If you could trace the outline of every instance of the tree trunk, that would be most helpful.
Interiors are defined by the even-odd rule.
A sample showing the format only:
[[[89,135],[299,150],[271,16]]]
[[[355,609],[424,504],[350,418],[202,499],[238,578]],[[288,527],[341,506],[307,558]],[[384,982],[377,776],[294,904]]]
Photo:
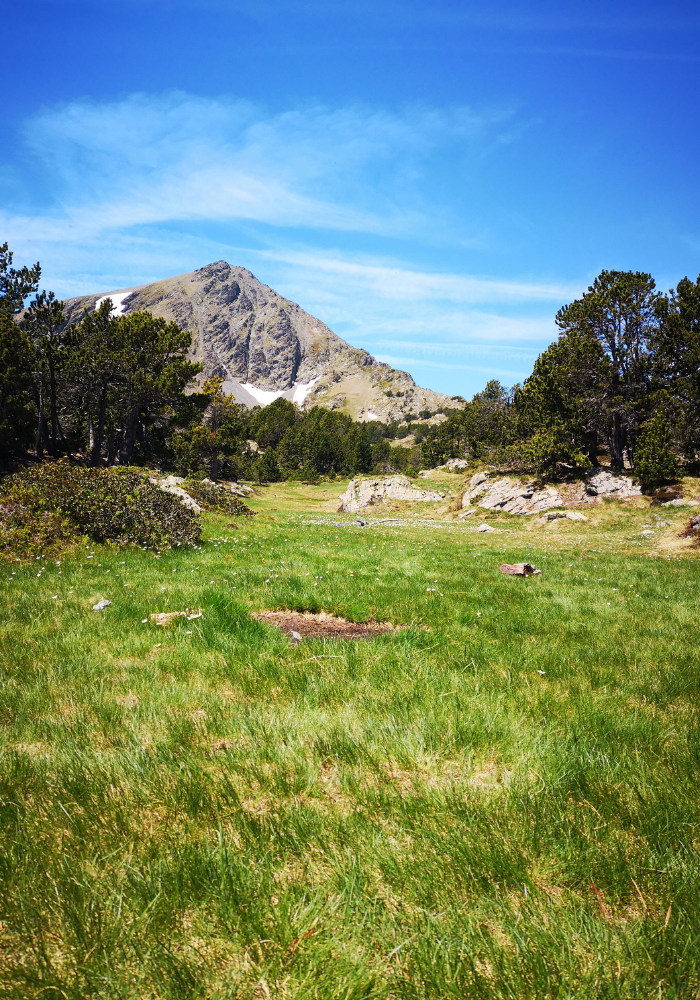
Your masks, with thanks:
[[[100,403],[98,415],[97,425],[94,429],[94,436],[91,432],[90,465],[94,467],[99,464],[101,454],[106,414],[106,405],[107,389],[106,382],[103,381],[100,398]]]
[[[59,426],[57,412],[57,400],[55,370],[53,357],[50,352],[48,356],[50,381],[49,385],[50,395],[50,437],[49,452],[54,457],[56,456],[58,449]]]
[[[129,465],[134,452],[139,424],[139,407],[132,408],[127,417],[122,439],[122,446],[119,452],[119,460],[120,464]]]
[[[586,447],[585,449],[587,456],[593,467],[597,467],[599,463],[597,457],[598,439],[597,430],[592,430],[586,433]]]
[[[106,452],[107,464],[111,466],[114,464],[117,452],[116,432],[112,431],[107,439]]]
[[[218,480],[218,413],[215,405],[212,409],[210,429],[211,435],[210,462],[210,478],[215,484]]]
[[[46,442],[46,427],[43,406],[43,389],[39,388],[38,416],[37,425],[37,430],[35,447],[37,458],[41,461],[43,458],[43,446]]]
[[[611,461],[611,467],[617,471],[624,471],[624,450],[626,442],[626,436],[619,413],[617,411],[613,413],[613,423],[610,443]]]

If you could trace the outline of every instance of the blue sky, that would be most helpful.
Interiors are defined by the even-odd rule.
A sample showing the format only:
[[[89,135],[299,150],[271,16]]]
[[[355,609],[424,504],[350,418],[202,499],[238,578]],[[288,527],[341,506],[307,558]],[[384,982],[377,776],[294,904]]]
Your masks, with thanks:
[[[699,134],[700,10],[696,4],[632,2],[400,2],[261,0],[25,0],[4,7],[3,100],[0,110],[0,242],[8,240],[19,263],[42,261],[45,285],[64,297],[139,284],[191,270],[220,258],[242,266],[316,315],[347,340],[413,375],[419,384],[469,397],[493,377],[509,385],[526,378],[537,355],[555,336],[554,314],[605,268],[649,270],[663,288],[700,272]]]

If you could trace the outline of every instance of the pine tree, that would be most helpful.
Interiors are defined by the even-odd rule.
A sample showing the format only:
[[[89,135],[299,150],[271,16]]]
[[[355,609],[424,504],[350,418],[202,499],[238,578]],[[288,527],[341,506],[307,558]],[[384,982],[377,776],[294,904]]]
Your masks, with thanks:
[[[118,451],[120,464],[130,464],[135,450],[139,426],[144,427],[162,418],[165,411],[177,410],[184,403],[184,391],[203,367],[186,359],[191,342],[191,334],[173,323],[144,311],[120,317],[116,320],[120,349],[119,376],[110,400],[111,421],[118,425],[119,445]],[[218,388],[218,425],[227,424],[219,435],[220,446],[225,438],[232,406],[236,417],[239,409],[229,397],[224,397]]]
[[[21,454],[32,439],[36,414],[32,369],[35,359],[33,346],[26,334],[17,325],[13,317],[22,310],[26,297],[37,289],[41,271],[39,263],[32,268],[15,269],[11,267],[13,255],[6,242],[0,246],[0,457]]]
[[[584,430],[575,405],[568,396],[560,380],[561,373],[557,364],[559,345],[555,344],[537,359],[532,375],[525,382],[524,387],[516,389],[514,401],[519,438],[525,443],[520,446],[521,457],[528,463],[533,463],[539,472],[553,472],[559,463],[586,468],[590,463],[580,447],[584,437]]]
[[[170,446],[177,468],[186,475],[206,471],[208,477],[216,483],[223,468],[239,475],[238,459],[244,451],[245,427],[241,417],[242,406],[222,391],[222,379],[216,375],[203,381],[201,393],[194,393],[188,397],[191,408],[189,425],[173,433],[170,439]]]
[[[567,390],[580,401],[582,417],[587,425],[587,431],[601,435],[609,446],[612,468],[624,469],[624,455],[636,433],[640,410],[648,394],[653,370],[653,345],[659,329],[659,309],[662,299],[651,276],[643,272],[624,272],[603,270],[582,297],[559,310],[556,317],[562,347],[570,344],[573,349],[564,367],[568,369]]]
[[[22,454],[33,440],[36,420],[32,374],[33,360],[33,347],[25,332],[18,327],[10,313],[0,311],[0,458]]]
[[[278,482],[282,478],[276,454],[273,448],[269,447],[260,455],[255,464],[255,471],[259,482]]]
[[[303,465],[300,471],[299,476],[302,482],[310,484],[315,484],[319,482],[319,474],[312,462],[307,461]]]
[[[649,491],[677,478],[678,472],[678,463],[672,449],[668,423],[663,410],[657,410],[639,438],[634,454],[634,469],[644,491]]]
[[[18,313],[22,311],[25,300],[29,294],[37,290],[41,273],[41,268],[39,262],[31,268],[25,267],[18,269],[11,268],[13,254],[9,249],[7,242],[0,246],[0,312]]]
[[[59,400],[71,337],[71,332],[62,329],[64,321],[63,303],[56,298],[53,292],[42,291],[31,303],[24,316],[21,325],[34,343],[34,382],[38,415],[37,422],[36,447],[37,457],[42,458],[42,448],[45,443],[50,455],[56,456],[64,435],[59,419]]]

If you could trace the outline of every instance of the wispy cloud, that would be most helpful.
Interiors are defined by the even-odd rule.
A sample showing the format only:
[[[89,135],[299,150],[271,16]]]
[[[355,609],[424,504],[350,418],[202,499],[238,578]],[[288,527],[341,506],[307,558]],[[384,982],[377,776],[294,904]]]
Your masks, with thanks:
[[[456,370],[460,372],[471,372],[490,375],[513,381],[523,380],[529,373],[530,368],[526,366],[519,370],[506,369],[490,366],[482,366],[470,364],[458,364],[429,361],[422,359],[407,357],[399,357],[391,355],[377,355],[377,359],[400,369],[416,369],[416,367],[443,371]]]
[[[365,259],[361,262],[339,255],[297,251],[289,253],[260,253],[261,258],[273,267],[274,287],[320,317],[352,344],[364,347],[381,360],[408,370],[420,383],[467,395],[479,388],[481,376],[495,377],[510,383],[526,378],[537,355],[556,339],[555,308],[581,293],[582,285],[537,284],[529,281],[499,281],[494,279],[426,272],[395,262]]]
[[[413,107],[397,111],[359,106],[336,108],[310,105],[274,112],[234,98],[207,99],[179,93],[158,96],[138,94],[113,103],[77,102],[48,110],[28,121],[24,130],[30,184],[25,187],[0,167],[6,209],[0,213],[0,233],[23,258],[41,260],[50,286],[63,296],[126,287],[185,271],[220,258],[250,267],[259,277],[321,318],[354,345],[404,360],[418,381],[461,392],[464,372],[521,378],[536,353],[556,336],[552,316],[556,306],[579,294],[581,286],[524,274],[497,277],[415,265],[403,254],[380,253],[380,247],[420,248],[422,258],[428,245],[477,246],[485,236],[470,229],[464,215],[454,224],[449,202],[435,201],[431,178],[435,159],[457,165],[490,156],[497,144],[511,141],[519,125],[511,111]],[[349,251],[347,243],[371,249]],[[41,201],[27,192],[42,191]]]
[[[345,281],[374,291],[376,295],[392,298],[400,297],[411,300],[433,300],[472,303],[500,301],[541,301],[559,302],[578,293],[579,285],[539,283],[526,280],[505,280],[465,275],[423,272],[386,262],[355,260],[333,256],[326,253],[293,252],[268,252],[261,255],[307,270],[312,269],[319,275],[341,276]]]
[[[509,116],[509,112],[477,113],[467,108],[444,110],[414,107],[398,113],[358,106],[336,109],[313,105],[273,114],[248,102],[226,98],[208,99],[177,93],[158,96],[138,94],[116,103],[76,102],[41,114],[26,124],[25,139],[34,171],[42,171],[49,204],[42,213],[5,212],[5,227],[25,230],[34,238],[83,240],[106,230],[176,221],[252,221],[273,226],[408,236],[427,224],[428,215],[417,181],[435,151],[493,141],[494,132]]]

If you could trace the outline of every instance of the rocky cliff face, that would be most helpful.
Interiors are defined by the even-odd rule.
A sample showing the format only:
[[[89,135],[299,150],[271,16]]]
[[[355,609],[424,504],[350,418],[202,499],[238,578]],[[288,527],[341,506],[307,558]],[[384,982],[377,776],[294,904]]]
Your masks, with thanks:
[[[78,320],[85,310],[92,311],[109,294],[118,312],[127,313],[143,310],[177,323],[192,334],[192,357],[204,364],[205,375],[219,374],[224,380],[226,391],[247,405],[265,404],[282,395],[303,405],[321,405],[342,410],[361,420],[398,418],[425,409],[433,411],[445,405],[459,406],[457,399],[417,387],[410,376],[376,360],[365,351],[351,347],[324,324],[259,281],[248,271],[220,260],[190,273],[143,286],[66,300],[65,308],[68,321]]]

